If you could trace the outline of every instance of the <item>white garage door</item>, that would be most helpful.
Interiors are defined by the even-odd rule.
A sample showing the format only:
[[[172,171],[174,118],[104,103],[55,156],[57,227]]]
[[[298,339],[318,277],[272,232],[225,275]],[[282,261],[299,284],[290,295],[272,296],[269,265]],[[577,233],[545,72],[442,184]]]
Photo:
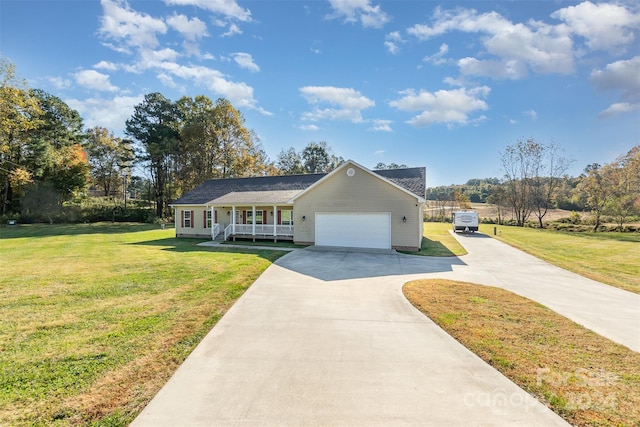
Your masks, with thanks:
[[[391,228],[390,213],[317,213],[315,219],[315,233],[316,245],[325,246],[355,247],[391,249]]]

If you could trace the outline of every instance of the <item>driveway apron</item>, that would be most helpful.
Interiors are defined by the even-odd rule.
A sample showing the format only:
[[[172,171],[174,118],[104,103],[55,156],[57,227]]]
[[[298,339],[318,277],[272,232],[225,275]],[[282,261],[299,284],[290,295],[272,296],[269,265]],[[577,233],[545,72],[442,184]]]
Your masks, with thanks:
[[[435,275],[447,275],[470,268],[461,259],[414,257],[396,254],[304,250],[288,253],[267,269],[210,332],[134,422],[133,426],[371,426],[393,425],[436,426],[554,426],[567,425],[563,420],[461,345],[408,303],[400,289],[407,280]]]

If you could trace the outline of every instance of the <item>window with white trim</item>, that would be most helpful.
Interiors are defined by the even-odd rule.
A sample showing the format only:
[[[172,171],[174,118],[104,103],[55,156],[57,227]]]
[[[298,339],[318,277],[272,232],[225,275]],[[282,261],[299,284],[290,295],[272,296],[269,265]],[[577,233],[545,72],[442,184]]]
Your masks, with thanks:
[[[191,215],[191,211],[189,210],[185,210],[184,213],[184,228],[191,228],[191,222],[192,220]]]
[[[212,228],[212,212],[211,210],[207,210],[206,219],[206,228]]]
[[[292,210],[282,210],[281,213],[281,225],[293,225],[293,219]]]
[[[261,210],[256,210],[256,221],[255,223],[260,225],[263,224],[263,211]],[[253,224],[252,219],[253,211],[247,211],[247,224]]]

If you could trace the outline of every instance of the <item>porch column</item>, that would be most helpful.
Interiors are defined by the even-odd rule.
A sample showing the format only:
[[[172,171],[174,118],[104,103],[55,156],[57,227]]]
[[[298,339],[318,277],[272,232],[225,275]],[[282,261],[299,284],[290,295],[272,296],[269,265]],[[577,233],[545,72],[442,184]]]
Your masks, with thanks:
[[[254,206],[252,206],[252,234],[255,238],[255,234],[256,216],[256,207]]]
[[[212,221],[211,226],[211,230],[212,240],[215,240],[214,231],[215,215],[214,208],[215,207],[211,206],[211,217]],[[206,227],[206,224],[205,225]]]
[[[273,235],[275,239],[277,236],[277,208],[274,204],[273,209]]]
[[[235,222],[236,214],[235,205],[232,206],[231,218],[232,230],[232,234],[235,235],[236,233]]]

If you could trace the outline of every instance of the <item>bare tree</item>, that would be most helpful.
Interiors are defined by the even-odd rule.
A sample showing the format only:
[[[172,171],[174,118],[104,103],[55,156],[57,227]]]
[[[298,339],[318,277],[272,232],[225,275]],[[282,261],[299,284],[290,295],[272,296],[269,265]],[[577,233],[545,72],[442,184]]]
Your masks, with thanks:
[[[507,146],[501,157],[505,181],[506,197],[514,212],[518,226],[524,226],[530,215],[535,211],[541,227],[543,219],[552,203],[553,190],[557,187],[560,178],[568,168],[569,161],[559,155],[559,147],[555,144],[546,145],[538,142],[534,138],[530,138],[525,141],[519,140],[513,145]]]
[[[543,219],[551,208],[556,205],[553,199],[555,193],[571,163],[571,161],[561,156],[561,149],[555,142],[542,146],[542,156],[535,159],[533,174],[531,181],[532,187],[532,195],[533,211],[538,219],[540,228],[543,228]]]

